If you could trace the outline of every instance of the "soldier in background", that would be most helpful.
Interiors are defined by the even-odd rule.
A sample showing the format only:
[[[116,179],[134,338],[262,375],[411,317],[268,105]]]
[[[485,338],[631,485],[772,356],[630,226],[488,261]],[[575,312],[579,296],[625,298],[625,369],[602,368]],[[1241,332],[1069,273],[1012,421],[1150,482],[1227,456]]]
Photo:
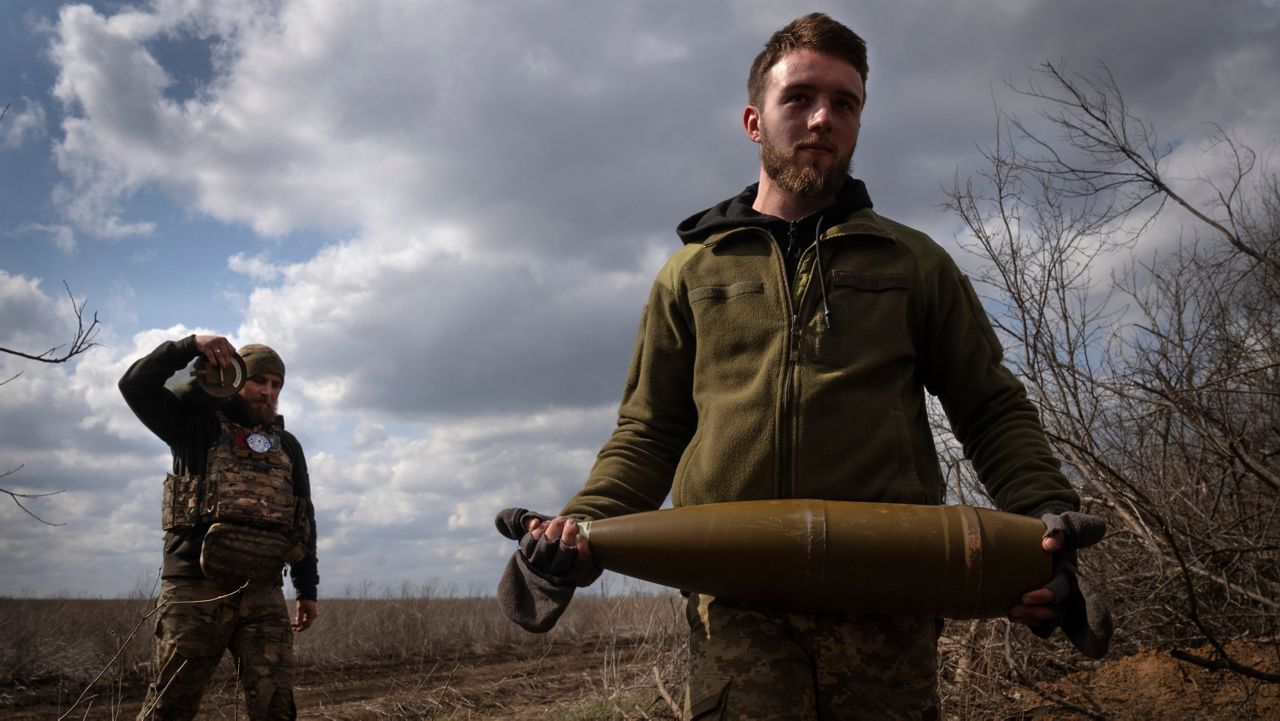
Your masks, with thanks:
[[[527,531],[500,589],[509,616],[531,630],[546,630],[579,586],[599,575],[575,520],[613,517],[657,509],[669,494],[674,506],[785,498],[940,505],[946,494],[926,410],[926,392],[936,396],[992,499],[1001,510],[1043,518],[1048,528],[1041,547],[1059,558],[1050,586],[1028,590],[1008,616],[1044,636],[1073,613],[1075,525],[1101,521],[1077,512],[1080,500],[1060,470],[1023,386],[1001,363],[1003,351],[975,292],[946,252],[925,235],[875,212],[865,183],[849,176],[867,95],[867,47],[857,33],[817,12],[776,31],[752,65],[742,126],[760,154],[759,183],[679,224],[682,246],[658,273],[644,311],[615,427],[582,489],[554,519],[513,508],[498,517],[499,530],[514,538]],[[685,718],[798,719],[938,719],[937,644],[942,625],[935,618],[799,612],[758,606],[694,593],[688,599],[690,662]],[[1104,640],[1088,652],[1106,653]]]
[[[156,628],[156,672],[139,718],[190,719],[196,715],[202,695],[226,648],[235,657],[250,719],[295,719],[296,713],[292,692],[292,633],[307,630],[317,617],[317,565],[315,549],[314,516],[305,457],[297,439],[287,431],[276,409],[286,370],[277,352],[262,344],[240,348],[241,367],[228,340],[219,336],[193,336],[165,343],[133,364],[118,383],[125,400],[143,424],[171,447],[174,469],[165,479],[162,519],[165,535],[160,610]],[[207,372],[226,379],[243,372],[243,387],[224,399],[208,395],[195,380],[173,393],[165,382],[199,356]],[[297,597],[293,622],[283,596],[281,571],[287,561]]]

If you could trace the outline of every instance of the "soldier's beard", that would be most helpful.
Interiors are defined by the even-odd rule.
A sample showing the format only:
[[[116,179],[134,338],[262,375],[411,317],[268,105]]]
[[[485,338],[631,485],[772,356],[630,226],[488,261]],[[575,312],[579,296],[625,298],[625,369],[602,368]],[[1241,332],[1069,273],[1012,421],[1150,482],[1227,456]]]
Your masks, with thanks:
[[[246,413],[255,424],[266,425],[274,422],[277,416],[275,407],[269,403],[265,402],[246,402]]]
[[[825,170],[820,170],[817,157],[813,162],[805,163],[798,159],[800,145],[813,142],[818,139],[807,139],[788,147],[773,142],[763,122],[759,126],[761,138],[760,151],[762,166],[768,176],[784,191],[800,197],[810,198],[836,194],[850,172],[854,147],[850,148],[846,155],[832,157]]]
[[[277,419],[276,406],[266,401],[250,401],[239,395],[232,397],[232,402],[237,408],[243,417],[253,425],[267,425],[272,423]]]

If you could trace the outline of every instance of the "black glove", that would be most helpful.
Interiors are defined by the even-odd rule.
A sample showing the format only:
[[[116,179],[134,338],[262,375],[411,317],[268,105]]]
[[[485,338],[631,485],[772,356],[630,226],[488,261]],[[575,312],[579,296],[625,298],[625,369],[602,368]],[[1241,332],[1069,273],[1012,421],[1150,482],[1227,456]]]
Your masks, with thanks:
[[[544,534],[539,539],[534,539],[531,533],[527,533],[519,540],[519,547],[522,558],[532,569],[555,583],[570,585],[576,585],[572,575],[577,557],[576,546],[567,546],[559,539],[550,539]]]
[[[1053,509],[1040,514],[1040,518],[1046,525],[1045,537],[1056,536],[1062,542],[1062,548],[1054,554],[1053,576],[1047,586],[1054,594],[1053,608],[1059,620],[1031,626],[1032,632],[1045,639],[1060,625],[1073,646],[1088,658],[1102,658],[1107,653],[1113,632],[1113,623],[1107,600],[1078,574],[1076,551],[1095,544],[1105,536],[1106,524],[1102,518],[1085,513]]]
[[[528,631],[540,633],[551,629],[567,607],[573,596],[576,587],[588,585],[601,574],[598,568],[581,579],[573,575],[577,549],[546,538],[535,540],[525,529],[525,521],[531,517],[539,519],[545,524],[553,518],[521,508],[508,508],[499,513],[495,519],[496,528],[504,537],[519,541],[519,548],[513,555],[500,580],[498,594],[500,606],[507,617]]]

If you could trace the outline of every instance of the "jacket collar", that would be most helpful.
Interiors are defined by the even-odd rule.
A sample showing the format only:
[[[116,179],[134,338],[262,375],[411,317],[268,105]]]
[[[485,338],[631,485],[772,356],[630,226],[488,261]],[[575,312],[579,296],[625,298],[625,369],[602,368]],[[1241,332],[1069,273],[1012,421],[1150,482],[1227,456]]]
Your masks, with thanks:
[[[870,208],[864,208],[853,213],[846,219],[823,232],[822,241],[864,236],[868,236],[900,244],[898,236],[888,223]],[[712,247],[732,239],[739,239],[748,235],[758,235],[767,231],[758,226],[742,226],[711,234],[701,243],[706,247]]]

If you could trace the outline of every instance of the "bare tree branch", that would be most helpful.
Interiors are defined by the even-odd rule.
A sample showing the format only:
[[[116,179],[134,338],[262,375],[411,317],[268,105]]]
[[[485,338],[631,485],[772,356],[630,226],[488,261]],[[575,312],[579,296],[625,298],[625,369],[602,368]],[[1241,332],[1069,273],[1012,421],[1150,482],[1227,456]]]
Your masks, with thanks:
[[[1272,683],[1280,683],[1280,674],[1265,672],[1237,663],[1229,657],[1220,657],[1213,659],[1207,659],[1175,648],[1170,654],[1175,658],[1210,670],[1229,670],[1248,677]]]
[[[52,364],[64,363],[98,345],[95,340],[100,324],[96,312],[86,327],[84,312],[87,301],[77,301],[68,284],[64,281],[63,283],[77,321],[77,329],[70,343],[52,348],[40,354],[32,354],[8,348],[0,347],[0,352],[35,361]],[[8,495],[20,509],[39,522],[51,526],[61,526],[66,524],[50,522],[38,515],[23,504],[21,499],[41,498],[63,493],[66,489],[41,493],[20,493],[0,488],[0,492]],[[0,386],[6,385],[21,376],[22,370],[0,382]],[[0,478],[7,477],[22,469],[23,464],[0,474]],[[1,121],[10,106],[6,105],[0,116]],[[62,355],[55,355],[62,348],[66,349]]]
[[[64,285],[77,321],[77,329],[71,343],[53,347],[38,355],[0,346],[0,352],[35,361],[53,364],[64,363],[98,345],[94,340],[100,328],[99,320],[95,311],[87,327],[85,323],[84,311],[87,300],[78,303],[64,280]],[[61,355],[54,355],[62,348],[67,350]]]
[[[66,523],[56,523],[50,522],[42,518],[23,505],[20,499],[26,499],[39,498],[61,494],[66,489],[57,491],[31,494],[14,492],[0,487],[0,493],[8,494],[17,506],[33,518],[46,525],[53,526],[62,526]],[[4,478],[14,474],[23,468],[23,464],[0,474],[0,478]]]

